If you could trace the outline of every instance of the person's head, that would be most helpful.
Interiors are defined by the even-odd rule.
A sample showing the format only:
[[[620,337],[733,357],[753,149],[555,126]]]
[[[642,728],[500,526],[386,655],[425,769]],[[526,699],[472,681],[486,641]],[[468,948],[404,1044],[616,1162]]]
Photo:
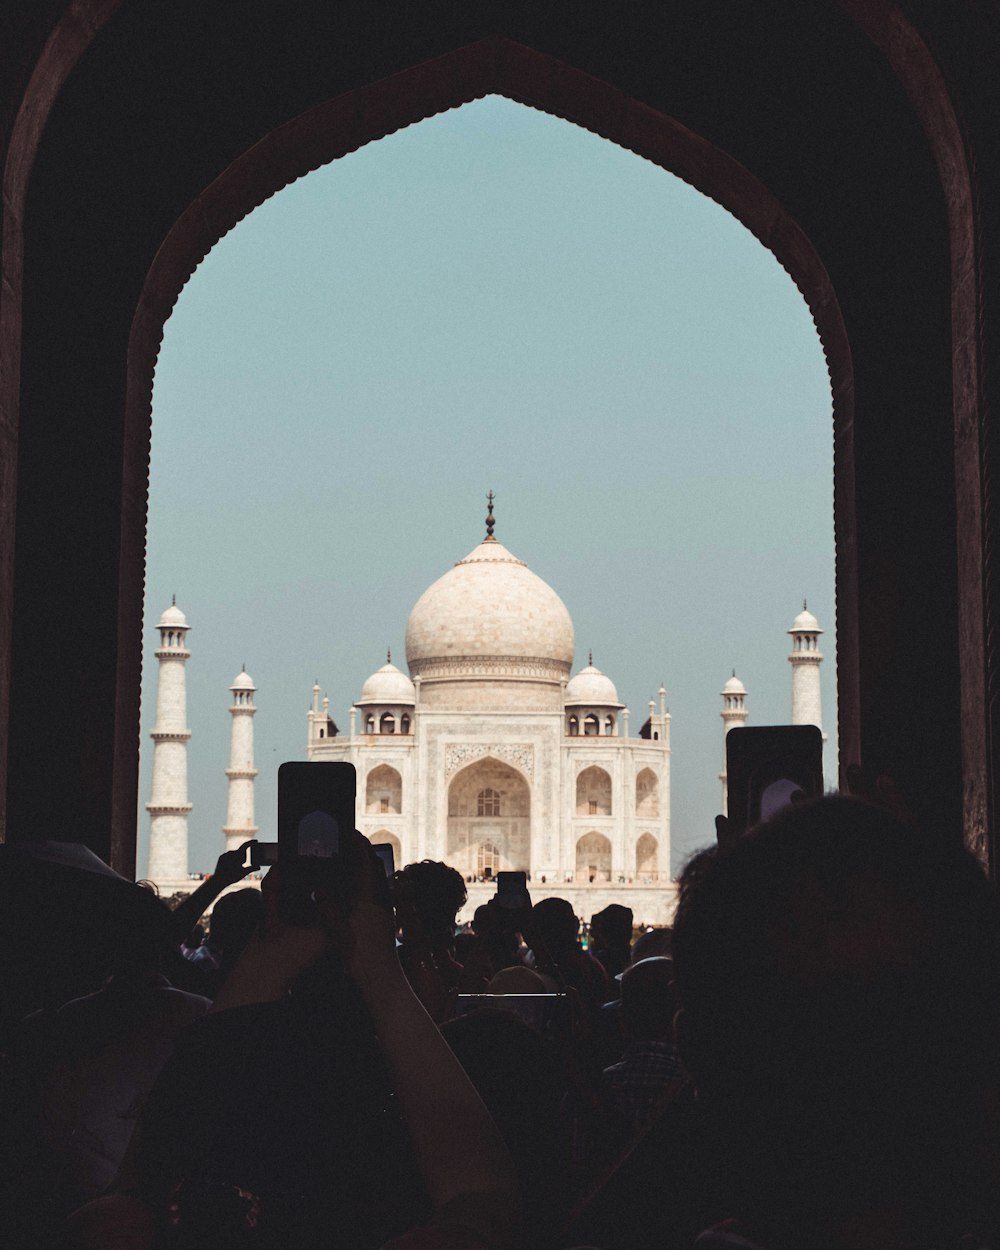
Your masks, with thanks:
[[[466,884],[460,873],[442,862],[427,859],[405,866],[397,875],[406,883],[417,917],[432,940],[451,942],[457,914],[467,900]]]
[[[548,989],[546,983],[538,973],[524,966],[514,966],[499,970],[487,984],[485,992],[489,994],[507,994],[514,995],[546,993]]]
[[[551,897],[542,900],[533,906],[530,918],[530,943],[537,956],[540,952],[535,943],[553,956],[576,946],[579,934],[579,920],[571,903],[567,900],[557,897]]]
[[[648,930],[640,935],[632,945],[631,954],[631,962],[636,963],[643,959],[655,956],[672,957],[672,929],[668,927],[660,927]]]
[[[706,851],[690,863],[682,877],[673,943],[679,1045],[704,1103],[724,1116],[744,1185],[740,1201],[754,1219],[793,1223],[824,1213],[831,1227],[889,1212],[915,1221],[928,1237],[955,1234],[948,1220],[975,1207],[974,1189],[997,1186],[990,1172],[997,1133],[986,1112],[987,1098],[1000,1090],[1000,906],[979,864],[954,840],[931,839],[879,809],[847,798],[832,797],[787,808],[726,851]]]
[[[631,909],[618,904],[611,904],[592,916],[591,923],[591,936],[593,944],[627,950],[631,942],[633,925],[633,913]]]
[[[477,937],[481,938],[491,935],[497,929],[497,923],[494,917],[494,911],[488,903],[477,906],[474,912],[472,922],[472,929]]]
[[[263,920],[265,905],[259,890],[248,887],[222,895],[215,904],[211,915],[209,937],[210,942],[221,952],[223,966],[227,968],[234,966],[243,950]]]
[[[676,1006],[672,983],[672,961],[662,956],[654,956],[633,964],[624,971],[621,977],[621,1020],[629,1038],[646,1041],[673,1041],[673,1022]]]

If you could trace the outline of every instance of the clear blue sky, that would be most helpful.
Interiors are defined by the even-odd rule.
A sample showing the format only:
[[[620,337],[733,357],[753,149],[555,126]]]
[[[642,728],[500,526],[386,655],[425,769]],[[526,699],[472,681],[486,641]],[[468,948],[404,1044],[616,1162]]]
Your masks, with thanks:
[[[719,691],[734,666],[749,690],[750,724],[786,723],[789,717],[788,627],[805,597],[825,628],[824,703],[828,779],[836,773],[831,398],[823,354],[806,304],[772,255],[724,210],[663,170],[562,121],[493,96],[408,128],[300,180],[258,208],[217,245],[191,278],[167,324],[155,378],[142,719],[141,803],[149,798],[156,685],[155,623],[174,592],[191,625],[188,694],[191,870],[210,870],[223,845],[231,681],[244,662],[256,682],[257,815],[262,837],[273,836],[277,764],[304,755],[310,687],[318,677],[343,732],[363,681],[391,651],[403,667],[405,619],[421,591],[481,540],[487,488],[496,491],[497,537],[560,593],[575,622],[578,669],[592,648],[596,664],[613,678],[637,730],[661,681],[671,710],[674,864],[712,838],[723,750]],[[149,818],[140,805],[140,872],[144,867]]]

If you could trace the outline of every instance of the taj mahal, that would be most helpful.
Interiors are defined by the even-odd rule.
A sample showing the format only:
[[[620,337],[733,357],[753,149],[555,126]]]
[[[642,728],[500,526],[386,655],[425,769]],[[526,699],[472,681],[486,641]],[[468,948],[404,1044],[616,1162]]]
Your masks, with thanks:
[[[528,873],[533,898],[559,893],[586,918],[614,900],[631,906],[638,922],[668,924],[676,901],[670,870],[670,716],[661,686],[636,734],[611,678],[589,662],[574,673],[574,625],[560,596],[496,538],[491,496],[485,538],[421,594],[408,617],[405,639],[407,673],[388,660],[367,679],[349,712],[349,732],[341,734],[317,683],[307,715],[306,759],[351,762],[358,772],[356,826],[374,843],[391,844],[397,866],[425,858],[445,861],[467,878],[469,899],[463,918],[495,892],[495,874],[508,869]],[[160,619],[159,679],[151,797],[149,878],[163,891],[190,888],[187,876],[186,724],[184,686],[188,622],[174,603]],[[232,683],[229,801],[223,835],[230,849],[256,835],[253,804],[254,682],[244,670]],[[805,606],[792,625],[792,722],[820,724],[820,626]],[[734,673],[721,690],[724,733],[747,720],[746,690]],[[720,774],[722,811],[726,809],[725,769]]]

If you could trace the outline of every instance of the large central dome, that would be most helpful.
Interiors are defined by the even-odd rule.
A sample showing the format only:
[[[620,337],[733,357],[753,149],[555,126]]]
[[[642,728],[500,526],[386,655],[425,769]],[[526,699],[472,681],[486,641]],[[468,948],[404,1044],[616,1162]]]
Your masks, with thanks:
[[[557,685],[569,675],[574,653],[574,633],[569,613],[559,596],[522,561],[490,536],[425,591],[411,611],[406,630],[406,657],[412,677],[428,682],[524,681]]]

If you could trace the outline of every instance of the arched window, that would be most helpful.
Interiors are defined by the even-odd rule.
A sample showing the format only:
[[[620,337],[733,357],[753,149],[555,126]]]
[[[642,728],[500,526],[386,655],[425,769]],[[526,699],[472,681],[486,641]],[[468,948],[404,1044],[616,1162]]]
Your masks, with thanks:
[[[585,718],[584,725],[584,736],[597,736],[600,732],[600,725],[599,718],[594,714],[590,714]]]
[[[400,732],[405,735],[410,733],[410,719],[409,715],[404,713],[401,719],[401,728]]]
[[[374,716],[370,715],[366,719],[366,733],[373,736],[375,732],[375,723]]]
[[[605,726],[606,736],[613,736],[615,720],[613,716],[610,715],[606,717]]]
[[[498,848],[491,842],[480,843],[477,852],[477,876],[492,879],[500,869],[500,854]]]
[[[647,768],[640,771],[636,778],[636,814],[641,817],[651,818],[659,816],[659,785],[656,773],[651,769]]]
[[[636,880],[643,884],[654,884],[658,879],[658,844],[656,838],[648,832],[641,835],[636,844]]]
[[[500,793],[490,788],[486,788],[477,794],[477,816],[500,816]]]
[[[578,816],[587,815],[612,816],[612,781],[608,772],[597,766],[592,766],[582,770],[577,779],[576,812]]]
[[[374,768],[368,773],[366,781],[365,810],[367,814],[401,814],[402,802],[402,783],[400,773],[394,768],[383,764]]]
[[[611,844],[608,838],[598,832],[591,832],[579,839],[576,849],[576,882],[583,884],[592,884],[610,881],[612,868],[611,855]]]
[[[379,732],[382,734],[395,734],[395,717],[390,713],[386,712],[381,716]]]
[[[579,730],[579,724],[577,716],[571,716],[568,723],[569,727],[569,736],[578,736]]]

